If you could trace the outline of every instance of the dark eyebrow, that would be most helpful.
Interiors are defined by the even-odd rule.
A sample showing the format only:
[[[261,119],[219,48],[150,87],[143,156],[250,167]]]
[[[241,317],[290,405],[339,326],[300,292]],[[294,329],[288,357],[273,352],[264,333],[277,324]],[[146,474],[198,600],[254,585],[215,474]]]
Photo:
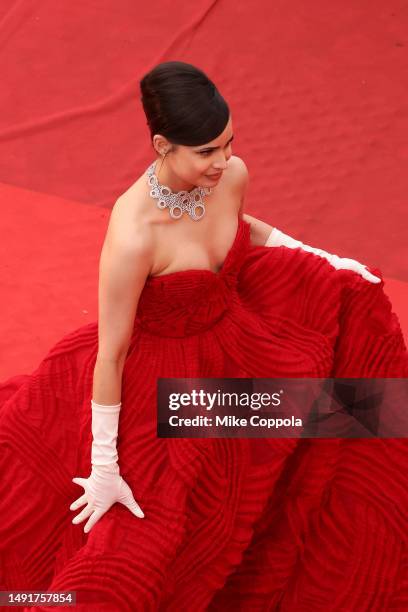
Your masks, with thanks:
[[[207,148],[199,149],[196,151],[200,151],[215,150],[221,148],[219,147],[205,147]],[[227,144],[233,140],[234,136],[234,134],[233,134],[227,143]]]

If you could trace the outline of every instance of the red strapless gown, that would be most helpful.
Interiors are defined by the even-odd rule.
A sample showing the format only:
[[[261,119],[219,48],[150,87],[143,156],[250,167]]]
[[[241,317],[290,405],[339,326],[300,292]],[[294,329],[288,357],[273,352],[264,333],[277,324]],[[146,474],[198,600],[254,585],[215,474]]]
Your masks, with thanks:
[[[224,611],[376,611],[408,609],[408,453],[405,439],[158,439],[156,435],[156,379],[160,377],[406,377],[408,372],[408,359],[399,324],[381,284],[372,285],[351,271],[336,271],[324,259],[303,251],[250,245],[249,224],[239,218],[236,237],[220,272],[191,269],[148,279],[142,293],[124,371],[118,448],[121,472],[146,515],[142,521],[116,503],[86,535],[83,524],[73,526],[70,505],[83,491],[71,478],[90,474],[92,377],[97,351],[97,322],[83,326],[58,341],[31,375],[12,378],[1,387],[0,421],[1,477],[0,506],[1,590],[77,591],[78,611]]]

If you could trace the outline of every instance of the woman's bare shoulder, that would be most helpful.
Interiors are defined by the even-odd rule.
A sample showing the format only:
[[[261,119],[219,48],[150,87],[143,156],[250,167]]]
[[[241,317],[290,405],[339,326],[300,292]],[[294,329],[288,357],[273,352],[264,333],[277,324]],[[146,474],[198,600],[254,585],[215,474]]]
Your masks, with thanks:
[[[152,222],[147,210],[145,199],[145,195],[136,182],[128,190],[118,197],[111,211],[108,229],[108,234],[123,245],[127,245],[131,248],[148,252],[152,250],[153,246]]]
[[[249,173],[248,168],[246,164],[243,159],[237,156],[233,155],[228,162],[230,179],[235,187],[238,189],[245,187],[249,180]]]

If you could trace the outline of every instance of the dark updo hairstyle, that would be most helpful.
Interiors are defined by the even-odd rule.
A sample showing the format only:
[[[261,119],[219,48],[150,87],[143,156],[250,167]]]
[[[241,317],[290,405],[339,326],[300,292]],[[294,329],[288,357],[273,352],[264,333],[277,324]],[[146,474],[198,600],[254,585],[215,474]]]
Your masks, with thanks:
[[[188,63],[177,61],[169,61],[158,64],[140,80],[141,100],[149,128],[152,143],[154,134],[161,134],[173,145],[172,150],[177,150],[177,145],[196,146],[205,144],[213,140],[223,132],[228,122],[230,113],[228,105],[213,83],[202,70]]]

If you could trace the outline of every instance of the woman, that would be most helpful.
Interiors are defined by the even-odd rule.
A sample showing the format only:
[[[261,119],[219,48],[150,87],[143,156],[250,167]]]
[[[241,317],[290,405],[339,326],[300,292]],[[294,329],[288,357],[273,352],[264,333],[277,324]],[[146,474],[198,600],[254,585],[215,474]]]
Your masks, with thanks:
[[[2,494],[0,502],[2,590],[76,591],[78,609],[93,610],[366,610],[383,610],[403,583],[407,457],[401,440],[220,439],[158,438],[156,432],[157,378],[402,377],[407,375],[408,357],[399,325],[380,280],[359,263],[307,247],[241,211],[248,177],[245,164],[232,154],[233,127],[229,108],[209,78],[196,67],[180,62],[164,62],[141,79],[142,101],[157,159],[114,205],[100,259],[98,321],[77,329],[55,345],[37,368],[0,408]]]

